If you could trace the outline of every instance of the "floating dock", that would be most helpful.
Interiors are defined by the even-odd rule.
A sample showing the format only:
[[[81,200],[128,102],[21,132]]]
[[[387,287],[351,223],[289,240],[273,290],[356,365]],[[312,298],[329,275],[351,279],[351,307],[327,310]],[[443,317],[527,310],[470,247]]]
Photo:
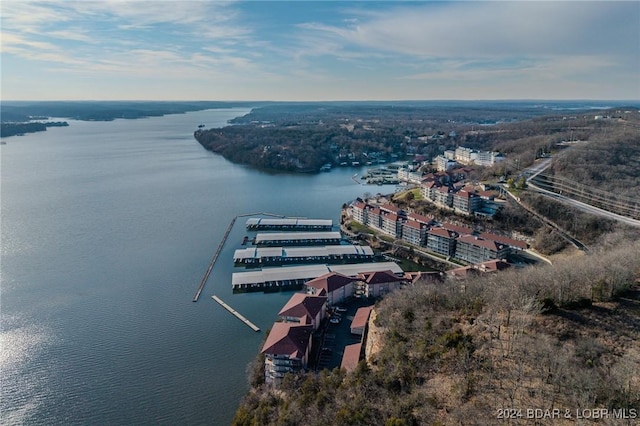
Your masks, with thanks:
[[[255,325],[247,319],[224,302],[219,298],[213,294],[212,298],[228,311],[231,313],[239,319],[256,332],[260,332],[260,328]]]

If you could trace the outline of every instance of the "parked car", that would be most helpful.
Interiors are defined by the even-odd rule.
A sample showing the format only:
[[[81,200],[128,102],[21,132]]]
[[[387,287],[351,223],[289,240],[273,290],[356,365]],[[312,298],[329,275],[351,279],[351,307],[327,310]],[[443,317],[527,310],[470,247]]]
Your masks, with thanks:
[[[334,317],[330,319],[330,323],[335,324],[339,324],[341,320],[339,319],[341,318]]]
[[[335,306],[335,310],[338,312],[346,312],[347,310],[347,308],[341,306],[337,306],[336,308]]]

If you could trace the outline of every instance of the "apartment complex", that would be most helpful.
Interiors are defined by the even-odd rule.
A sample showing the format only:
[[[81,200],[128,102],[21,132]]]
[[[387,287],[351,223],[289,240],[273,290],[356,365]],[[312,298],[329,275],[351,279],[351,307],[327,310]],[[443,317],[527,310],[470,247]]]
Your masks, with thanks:
[[[527,248],[526,242],[487,232],[479,232],[467,227],[446,223],[436,223],[430,218],[412,213],[407,213],[396,208],[393,213],[388,213],[387,217],[391,224],[382,232],[397,239],[402,239],[414,245],[423,247],[434,253],[472,263],[479,263],[497,259],[504,259],[510,254]],[[460,189],[456,194],[450,187],[437,187],[436,194],[442,194],[443,200],[445,196],[451,197],[451,207],[456,202],[454,209],[463,213],[471,212],[482,202],[483,198],[477,194]],[[359,200],[351,204],[349,210],[352,220],[382,231],[382,229],[369,222],[371,216],[364,213],[366,211],[391,211],[388,204],[384,209],[370,205]],[[365,221],[360,222],[359,217]]]
[[[407,282],[402,269],[395,271],[390,270],[365,272],[350,276],[332,272],[306,282],[304,286],[305,292],[294,293],[278,314],[281,321],[274,323],[261,351],[265,355],[265,383],[278,386],[286,373],[294,373],[307,368],[313,335],[326,317],[329,307],[357,295],[365,297],[381,297]],[[353,354],[356,364],[359,356],[359,351]]]
[[[459,180],[455,173],[449,172],[446,179],[441,177],[432,177],[426,178],[420,186],[421,194],[426,201],[429,201],[441,207],[453,210],[457,213],[467,215],[478,215],[491,217],[501,206],[494,201],[493,195],[485,191],[477,191],[462,184]],[[464,176],[464,172],[461,172],[462,176]]]

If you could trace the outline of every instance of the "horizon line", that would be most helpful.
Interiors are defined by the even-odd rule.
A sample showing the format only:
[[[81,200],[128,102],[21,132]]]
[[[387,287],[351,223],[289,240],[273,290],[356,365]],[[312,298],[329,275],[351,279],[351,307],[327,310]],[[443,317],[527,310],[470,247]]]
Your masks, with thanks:
[[[440,102],[551,102],[640,102],[640,98],[635,99],[629,98],[563,98],[559,99],[547,98],[498,98],[466,99],[445,98],[441,99],[344,99],[322,100],[261,100],[257,99],[247,100],[189,99],[84,99],[0,99],[0,104],[7,102],[172,102],[176,103],[183,102],[209,102],[232,103],[245,103],[258,102],[263,103],[267,102],[276,103],[303,103],[342,102]]]

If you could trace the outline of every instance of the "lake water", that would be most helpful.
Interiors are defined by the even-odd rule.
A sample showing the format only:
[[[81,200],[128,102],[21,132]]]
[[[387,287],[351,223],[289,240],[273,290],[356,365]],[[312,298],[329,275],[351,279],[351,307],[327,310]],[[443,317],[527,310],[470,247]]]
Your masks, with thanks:
[[[228,119],[247,113],[247,108],[203,111],[145,119],[104,122],[69,121],[70,126],[8,139],[1,147],[1,315],[2,319],[0,365],[2,385],[0,407],[2,424],[229,424],[247,387],[246,366],[258,354],[265,332],[255,333],[209,298],[214,293],[266,331],[291,293],[233,295],[231,289],[232,255],[244,236],[244,218],[237,221],[198,303],[191,300],[231,219],[238,214],[261,212],[338,220],[341,205],[368,191],[376,192],[380,189],[356,185],[350,176],[363,170],[341,169],[318,175],[269,174],[235,165],[203,149],[191,135],[201,122],[211,127],[223,126]]]

